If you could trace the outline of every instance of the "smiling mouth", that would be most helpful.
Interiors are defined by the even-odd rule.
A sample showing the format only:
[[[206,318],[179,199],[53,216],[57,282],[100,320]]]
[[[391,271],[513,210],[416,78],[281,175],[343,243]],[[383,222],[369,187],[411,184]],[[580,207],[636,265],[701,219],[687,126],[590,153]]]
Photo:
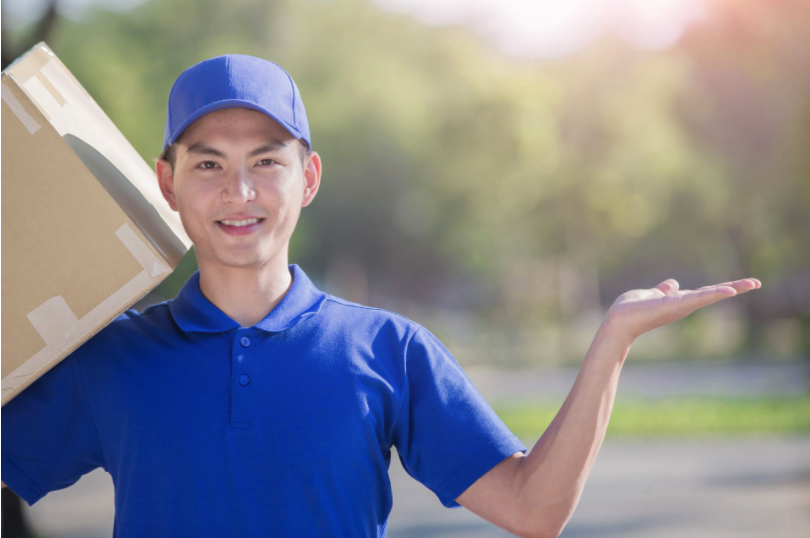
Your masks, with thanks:
[[[237,221],[227,220],[215,221],[219,224],[236,228],[246,227],[261,223],[266,219],[264,218],[257,219],[249,219],[245,221]]]

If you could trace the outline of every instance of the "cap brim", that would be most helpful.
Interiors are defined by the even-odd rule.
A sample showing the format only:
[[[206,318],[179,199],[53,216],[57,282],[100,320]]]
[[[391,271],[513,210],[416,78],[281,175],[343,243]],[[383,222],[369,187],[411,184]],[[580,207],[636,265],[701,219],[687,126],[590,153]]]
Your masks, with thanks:
[[[259,111],[265,114],[274,120],[287,130],[287,131],[298,139],[303,138],[303,135],[296,129],[288,124],[266,109],[248,101],[237,99],[227,99],[208,104],[194,113],[175,130],[168,143],[164,145],[164,149],[175,142],[182,132],[195,121],[204,115],[213,111],[228,108],[247,108]]]

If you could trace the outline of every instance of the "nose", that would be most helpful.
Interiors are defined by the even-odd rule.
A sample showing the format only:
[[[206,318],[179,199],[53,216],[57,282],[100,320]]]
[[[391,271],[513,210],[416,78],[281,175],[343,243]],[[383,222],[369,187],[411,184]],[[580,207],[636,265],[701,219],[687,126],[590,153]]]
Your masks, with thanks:
[[[222,198],[223,202],[232,204],[237,206],[255,200],[256,196],[255,186],[250,175],[243,167],[239,167],[227,176],[225,184],[222,191]]]

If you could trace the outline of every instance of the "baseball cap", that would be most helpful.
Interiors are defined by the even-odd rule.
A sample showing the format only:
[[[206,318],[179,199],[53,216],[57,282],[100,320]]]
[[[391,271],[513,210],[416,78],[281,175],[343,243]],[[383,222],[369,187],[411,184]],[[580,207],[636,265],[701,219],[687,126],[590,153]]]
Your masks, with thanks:
[[[204,60],[188,68],[179,75],[170,91],[167,108],[167,118],[164,133],[164,149],[175,142],[182,132],[198,118],[210,112],[224,108],[243,107],[257,110],[264,113],[276,121],[294,136],[305,140],[312,149],[309,127],[303,102],[298,88],[290,75],[279,64],[257,57],[240,54],[227,54]]]

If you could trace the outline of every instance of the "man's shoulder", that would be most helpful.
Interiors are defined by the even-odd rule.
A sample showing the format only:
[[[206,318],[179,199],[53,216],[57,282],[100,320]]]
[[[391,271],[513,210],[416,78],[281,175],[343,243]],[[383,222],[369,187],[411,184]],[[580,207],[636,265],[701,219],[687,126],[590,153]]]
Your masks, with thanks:
[[[141,311],[131,308],[124,311],[112,320],[89,339],[88,343],[92,341],[100,344],[102,342],[107,343],[120,342],[129,338],[137,338],[154,335],[158,333],[165,333],[173,329],[173,319],[169,311],[168,302],[163,302],[150,305]]]
[[[334,322],[338,322],[348,327],[358,328],[364,326],[388,327],[395,328],[399,332],[409,335],[415,332],[421,327],[418,323],[403,315],[387,309],[366,305],[348,300],[331,294],[326,294],[325,309],[326,319]]]
[[[120,330],[124,330],[128,328],[153,324],[164,324],[166,320],[170,318],[169,300],[153,304],[146,307],[140,312],[134,308],[130,308],[124,311],[111,321],[109,326],[118,328]]]

